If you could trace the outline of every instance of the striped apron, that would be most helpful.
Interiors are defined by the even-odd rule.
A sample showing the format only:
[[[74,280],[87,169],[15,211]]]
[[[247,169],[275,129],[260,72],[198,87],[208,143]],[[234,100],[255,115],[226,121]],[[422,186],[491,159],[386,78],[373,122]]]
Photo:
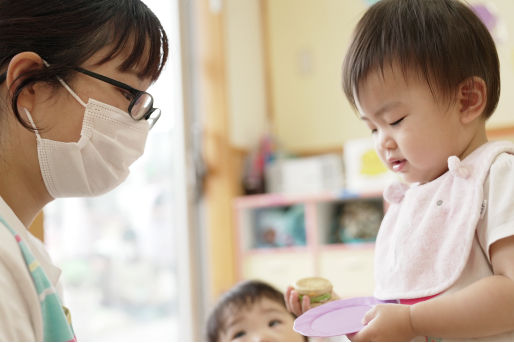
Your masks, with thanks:
[[[12,229],[4,219],[0,217],[0,221],[13,235],[18,243],[25,262],[30,273],[39,297],[42,314],[43,324],[43,340],[56,342],[71,341],[76,341],[76,339],[71,324],[71,319],[68,310],[62,306],[61,302],[54,288],[48,279],[43,269],[28,247],[18,234]]]

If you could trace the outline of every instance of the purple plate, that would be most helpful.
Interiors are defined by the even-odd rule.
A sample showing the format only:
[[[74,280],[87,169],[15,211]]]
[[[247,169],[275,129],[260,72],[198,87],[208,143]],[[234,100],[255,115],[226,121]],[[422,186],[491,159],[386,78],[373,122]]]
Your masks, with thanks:
[[[294,323],[294,330],[305,336],[316,337],[325,337],[338,336],[357,332],[361,330],[364,326],[361,321],[367,311],[369,311],[374,305],[389,302],[380,300],[373,297],[359,297],[332,301],[309,310],[297,318]]]

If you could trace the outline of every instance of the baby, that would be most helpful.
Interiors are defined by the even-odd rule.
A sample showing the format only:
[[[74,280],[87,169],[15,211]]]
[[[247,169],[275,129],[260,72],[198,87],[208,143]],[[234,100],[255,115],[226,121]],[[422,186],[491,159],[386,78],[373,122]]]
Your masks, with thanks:
[[[378,234],[375,247],[375,298],[396,302],[374,306],[363,318],[364,329],[348,338],[354,341],[460,340],[514,341],[514,144],[510,142],[489,142],[486,133],[486,120],[492,116],[498,103],[500,91],[499,61],[494,41],[486,27],[466,3],[455,0],[382,0],[369,8],[357,25],[343,65],[343,88],[348,99],[370,131],[377,153],[389,169],[401,177],[405,183],[395,183],[385,189],[384,196],[389,205]],[[288,307],[298,316],[308,308],[309,302],[290,291]]]
[[[254,280],[250,280],[239,283],[223,295],[209,316],[207,323],[207,341],[214,341],[308,341],[305,337],[293,330],[294,317],[286,308],[283,293],[266,283]]]

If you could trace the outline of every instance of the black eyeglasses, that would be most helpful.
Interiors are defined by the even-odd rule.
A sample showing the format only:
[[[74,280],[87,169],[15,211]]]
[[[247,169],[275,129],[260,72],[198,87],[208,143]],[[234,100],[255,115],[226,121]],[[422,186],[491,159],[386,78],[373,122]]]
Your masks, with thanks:
[[[135,120],[138,121],[144,119],[149,121],[150,129],[153,127],[161,115],[160,109],[153,107],[153,98],[150,93],[138,90],[126,84],[94,72],[78,67],[75,70],[86,75],[110,84],[117,87],[128,91],[132,95],[132,99],[129,105],[128,110],[129,115]],[[6,72],[0,74],[0,84],[4,82],[6,78]]]
[[[132,95],[132,99],[129,105],[128,110],[129,115],[135,120],[138,121],[144,119],[149,121],[150,129],[152,128],[160,117],[161,113],[160,109],[153,107],[153,97],[147,92],[138,90],[126,84],[97,73],[78,67],[75,70],[86,75],[110,84],[117,87],[128,91]]]

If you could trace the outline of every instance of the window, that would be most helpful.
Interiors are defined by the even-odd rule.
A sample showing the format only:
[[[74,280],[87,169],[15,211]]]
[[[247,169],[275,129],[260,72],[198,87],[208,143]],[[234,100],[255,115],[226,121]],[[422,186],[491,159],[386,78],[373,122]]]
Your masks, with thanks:
[[[184,252],[178,248],[180,235],[187,229],[183,185],[186,184],[183,159],[184,146],[176,142],[183,136],[180,116],[182,115],[181,97],[180,46],[178,30],[178,0],[169,1],[145,0],[146,4],[158,15],[170,38],[170,58],[161,78],[149,91],[155,97],[155,105],[162,110],[162,117],[149,134],[144,155],[133,165],[128,179],[115,190],[101,197],[61,199],[54,201],[45,208],[45,242],[54,261],[62,270],[61,280],[64,288],[64,302],[71,312],[74,328],[78,339],[82,341],[147,341],[158,340],[174,341],[186,339],[178,329],[179,325],[179,270],[189,270],[178,264],[188,260],[179,258]]]

